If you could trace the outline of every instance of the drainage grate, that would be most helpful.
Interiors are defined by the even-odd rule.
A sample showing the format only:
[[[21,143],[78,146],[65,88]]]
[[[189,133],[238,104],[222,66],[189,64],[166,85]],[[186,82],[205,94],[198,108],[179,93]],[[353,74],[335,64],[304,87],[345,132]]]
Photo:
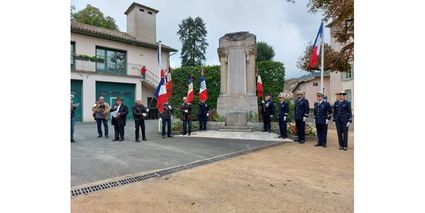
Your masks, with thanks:
[[[74,197],[82,195],[87,195],[91,193],[107,189],[125,185],[136,182],[148,180],[154,178],[158,178],[164,176],[169,175],[176,172],[189,169],[200,166],[219,161],[223,160],[237,156],[253,152],[283,144],[283,142],[279,142],[271,144],[245,150],[227,154],[220,156],[191,163],[170,168],[165,169],[158,171],[146,174],[125,178],[115,181],[108,182],[94,185],[83,187],[71,190],[71,196]]]

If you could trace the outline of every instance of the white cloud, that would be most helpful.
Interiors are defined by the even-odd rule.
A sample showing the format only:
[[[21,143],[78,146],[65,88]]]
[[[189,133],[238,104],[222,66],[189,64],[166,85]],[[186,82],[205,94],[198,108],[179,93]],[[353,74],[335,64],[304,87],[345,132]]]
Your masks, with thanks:
[[[181,49],[181,44],[176,33],[178,30],[178,24],[185,18],[189,16],[195,17],[199,16],[204,19],[208,31],[207,40],[209,44],[206,55],[208,65],[218,64],[217,50],[219,38],[226,33],[241,31],[249,31],[257,36],[257,41],[264,41],[274,47],[276,54],[274,60],[282,62],[285,64],[287,78],[299,76],[303,74],[296,66],[297,59],[303,52],[306,44],[313,41],[319,27],[321,18],[320,14],[312,14],[308,13],[307,0],[298,0],[295,4],[289,3],[285,0],[210,0],[206,1],[192,0],[147,0],[138,2],[161,11],[157,14],[157,38],[164,43],[177,49]],[[126,31],[126,16],[123,14],[133,1],[131,0],[72,0],[72,4],[76,6],[77,11],[85,7],[86,3],[97,7],[106,15],[113,17],[116,21],[121,31]],[[180,55],[178,53],[170,58],[172,66],[180,66]],[[329,42],[329,30],[325,30],[325,40]]]

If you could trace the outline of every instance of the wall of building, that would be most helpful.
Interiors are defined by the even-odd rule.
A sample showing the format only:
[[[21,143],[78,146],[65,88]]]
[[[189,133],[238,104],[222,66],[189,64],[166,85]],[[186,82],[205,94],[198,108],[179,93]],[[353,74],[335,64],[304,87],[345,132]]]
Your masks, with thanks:
[[[98,38],[90,36],[83,35],[75,33],[71,33],[71,41],[75,41],[76,53],[77,55],[82,54],[92,56],[96,56],[96,46],[108,47],[114,49],[123,50],[127,52],[127,63],[133,64],[144,65],[148,69],[156,73],[159,77],[159,67],[157,57],[157,49],[146,48],[130,44],[126,44],[121,42],[112,41],[105,39]],[[169,64],[169,53],[165,51],[162,51],[162,68],[164,69],[168,68]],[[137,66],[127,66],[127,75],[133,75],[138,76],[140,75],[140,71]]]
[[[297,90],[299,90],[305,92],[305,98],[309,101],[310,107],[311,108],[315,107],[314,106],[314,104],[317,100],[316,95],[320,90],[320,77],[302,83],[299,85]],[[324,77],[323,81],[324,83],[324,90],[325,96],[331,97],[330,96],[330,78],[328,77]],[[313,82],[318,82],[318,86],[313,86]]]
[[[330,95],[328,100],[332,105],[336,100],[336,96],[335,94],[343,89],[343,82],[341,79],[341,73],[339,72],[331,72],[330,75],[330,82],[331,80],[330,89]]]

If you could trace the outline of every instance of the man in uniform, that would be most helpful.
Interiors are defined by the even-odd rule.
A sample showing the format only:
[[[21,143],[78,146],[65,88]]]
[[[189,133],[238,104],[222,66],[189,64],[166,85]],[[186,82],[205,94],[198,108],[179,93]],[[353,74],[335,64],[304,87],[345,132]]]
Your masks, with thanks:
[[[142,139],[143,141],[147,141],[145,134],[145,125],[144,120],[147,115],[147,113],[149,110],[142,104],[142,100],[140,99],[136,99],[136,103],[135,104],[132,108],[132,111],[135,123],[135,142],[140,142],[139,137],[139,129],[141,129],[142,133]]]
[[[352,122],[352,119],[351,104],[349,101],[345,100],[345,95],[346,95],[345,91],[341,91],[336,93],[337,99],[334,104],[333,109],[333,118],[336,126],[338,137],[339,145],[339,149],[342,150],[347,151],[348,145],[348,131],[349,127]]]
[[[316,96],[317,96],[317,101],[314,105],[314,119],[316,127],[317,132],[318,142],[315,146],[321,146],[325,148],[327,147],[326,142],[327,136],[328,124],[331,118],[332,112],[332,108],[330,104],[324,100],[324,93],[320,92],[318,92]]]
[[[274,104],[271,99],[271,97],[268,93],[263,101],[262,99],[263,110],[263,114],[262,112],[263,117],[263,121],[264,125],[263,132],[269,131],[267,132],[271,133],[271,118],[273,117],[274,111]]]
[[[189,137],[191,135],[192,121],[192,108],[191,104],[187,102],[187,98],[185,97],[183,97],[183,101],[184,103],[179,108],[182,113],[183,129],[183,135],[186,135],[187,132]]]
[[[202,131],[206,131],[206,126],[209,114],[209,108],[206,102],[205,101],[201,101],[199,104],[199,130]]]
[[[302,91],[298,91],[295,93],[297,96],[297,100],[295,101],[294,114],[298,137],[297,141],[302,145],[305,141],[305,123],[308,117],[309,111],[310,110],[309,103],[304,97],[304,93]]]
[[[98,101],[99,102],[95,103],[93,107],[92,106],[93,115],[96,121],[98,134],[98,138],[102,137],[102,125],[103,123],[105,134],[105,138],[108,138],[108,123],[107,118],[108,120],[108,115],[110,108],[108,103],[104,102],[104,97],[100,96]]]
[[[162,122],[162,138],[165,138],[166,133],[165,130],[166,125],[167,127],[167,137],[172,137],[171,132],[171,111],[172,109],[171,105],[166,102],[163,107],[164,109],[164,110],[160,115]]]
[[[113,141],[117,141],[121,142],[124,141],[124,130],[125,128],[128,111],[128,107],[122,103],[124,100],[119,97],[116,97],[115,104],[113,108],[109,111],[112,113],[112,124],[114,127],[115,136],[113,140]]]
[[[285,97],[283,93],[280,93],[278,97],[279,97],[280,102],[279,107],[279,124],[280,134],[279,138],[285,139],[287,136],[287,124],[286,124],[289,111],[289,107],[288,104],[284,99]]]

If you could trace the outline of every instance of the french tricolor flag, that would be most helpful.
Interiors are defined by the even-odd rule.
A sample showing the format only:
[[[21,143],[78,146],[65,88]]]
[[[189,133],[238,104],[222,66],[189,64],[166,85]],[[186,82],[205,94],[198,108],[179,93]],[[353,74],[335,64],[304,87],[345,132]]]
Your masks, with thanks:
[[[204,74],[204,69],[202,69],[201,72],[200,85],[199,96],[199,100],[202,101],[206,101],[208,97],[207,90],[206,81],[204,76],[205,72]]]
[[[190,103],[192,102],[194,97],[193,82],[193,78],[191,75],[188,80],[188,87],[187,98],[187,102]]]
[[[161,114],[164,110],[164,103],[168,102],[167,92],[165,84],[165,80],[164,71],[162,68],[161,73],[161,79],[156,90],[155,95],[156,100],[157,98],[156,107],[159,111]]]
[[[320,52],[321,46],[322,41],[323,43],[323,21],[321,24],[315,40],[312,51],[309,67],[312,68],[316,68],[318,64],[317,65],[318,57]]]

